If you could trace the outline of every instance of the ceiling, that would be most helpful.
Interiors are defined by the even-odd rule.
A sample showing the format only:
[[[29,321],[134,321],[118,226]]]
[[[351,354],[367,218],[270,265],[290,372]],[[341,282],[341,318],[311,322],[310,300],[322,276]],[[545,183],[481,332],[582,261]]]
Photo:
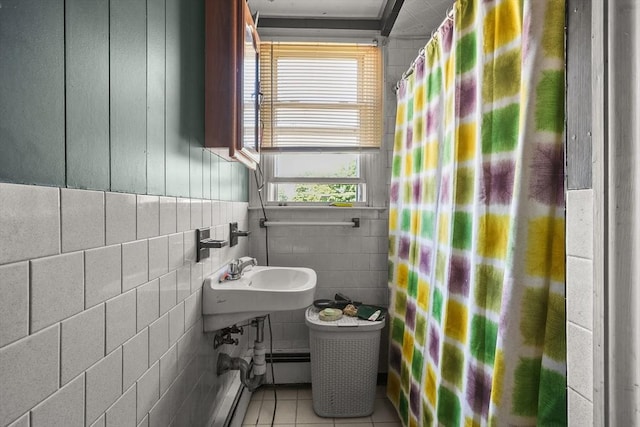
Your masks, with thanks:
[[[427,37],[444,19],[448,8],[452,6],[454,0],[247,0],[252,13],[260,12],[258,25],[261,35],[265,32],[270,35],[307,35],[364,36],[379,35],[395,37]]]

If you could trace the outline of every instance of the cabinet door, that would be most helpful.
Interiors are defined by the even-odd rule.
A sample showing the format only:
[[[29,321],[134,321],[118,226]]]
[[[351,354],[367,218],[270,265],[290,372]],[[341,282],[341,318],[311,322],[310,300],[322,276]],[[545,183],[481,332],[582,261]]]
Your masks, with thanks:
[[[259,120],[258,86],[259,40],[250,12],[245,0],[206,0],[205,11],[206,36],[205,71],[205,146],[218,154],[241,162],[254,169],[259,160],[258,124]]]

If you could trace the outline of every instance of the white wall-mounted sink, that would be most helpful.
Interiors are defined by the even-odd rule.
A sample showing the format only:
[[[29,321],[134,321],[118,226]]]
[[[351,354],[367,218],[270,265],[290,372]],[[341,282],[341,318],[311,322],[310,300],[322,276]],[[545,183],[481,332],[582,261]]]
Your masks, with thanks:
[[[317,277],[313,269],[298,267],[280,267],[256,266],[246,270],[240,279],[220,281],[224,271],[208,277],[204,280],[203,299],[204,331],[211,331],[218,330],[246,320],[273,312],[300,309],[307,307],[313,303]]]

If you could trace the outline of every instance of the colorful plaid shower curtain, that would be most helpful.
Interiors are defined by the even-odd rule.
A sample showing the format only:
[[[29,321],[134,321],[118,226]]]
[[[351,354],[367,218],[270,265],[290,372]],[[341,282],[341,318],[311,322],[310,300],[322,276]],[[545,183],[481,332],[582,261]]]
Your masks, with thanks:
[[[446,19],[415,63],[414,72],[399,86],[390,201],[390,263],[391,313],[388,394],[406,426],[566,425],[566,351],[564,293],[565,271],[564,224],[564,0],[457,0],[452,18]]]

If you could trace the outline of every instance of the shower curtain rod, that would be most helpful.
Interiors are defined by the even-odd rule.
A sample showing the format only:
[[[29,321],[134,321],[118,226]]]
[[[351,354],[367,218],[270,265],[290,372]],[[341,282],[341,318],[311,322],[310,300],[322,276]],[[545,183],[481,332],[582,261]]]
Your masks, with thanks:
[[[406,80],[414,71],[416,63],[420,58],[424,58],[425,54],[425,50],[424,47],[419,50],[418,56],[411,63],[408,69],[402,74],[401,78],[397,82],[394,87],[394,93],[397,92],[402,81]],[[431,36],[427,44],[435,37],[435,33],[442,27],[447,20],[453,19],[454,8],[455,2],[448,10],[446,14],[445,18],[442,22],[436,29],[437,30],[432,31]]]

